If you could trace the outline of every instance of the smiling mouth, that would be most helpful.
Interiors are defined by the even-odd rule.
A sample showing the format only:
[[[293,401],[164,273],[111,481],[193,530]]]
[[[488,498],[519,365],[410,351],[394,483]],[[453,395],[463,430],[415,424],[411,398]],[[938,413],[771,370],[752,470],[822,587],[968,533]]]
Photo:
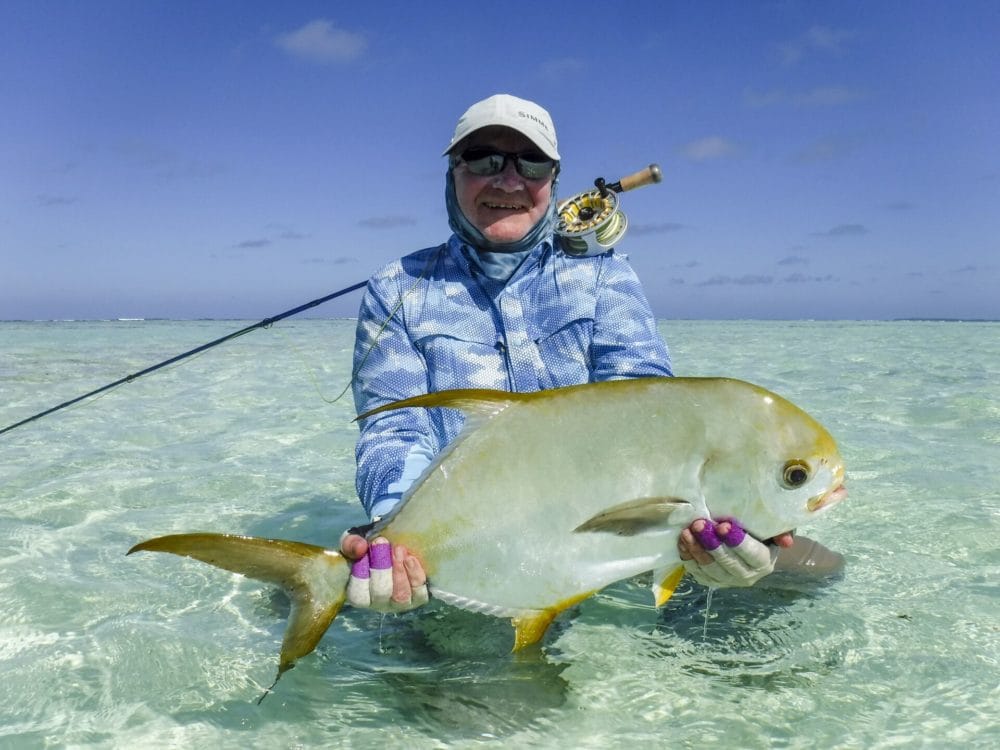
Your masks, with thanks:
[[[512,211],[519,211],[526,210],[526,207],[522,205],[493,202],[483,202],[483,206],[489,210]]]

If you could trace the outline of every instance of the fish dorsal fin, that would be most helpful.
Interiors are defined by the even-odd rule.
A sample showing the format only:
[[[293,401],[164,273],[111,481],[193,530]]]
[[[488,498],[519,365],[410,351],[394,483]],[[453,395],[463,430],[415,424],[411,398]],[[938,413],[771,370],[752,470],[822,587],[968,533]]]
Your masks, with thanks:
[[[688,501],[674,497],[644,497],[624,502],[606,509],[576,527],[573,532],[598,532],[609,533],[621,536],[632,536],[652,531],[661,531],[684,526],[690,520],[692,505]]]
[[[139,551],[159,551],[192,558],[223,569],[280,586],[291,601],[291,612],[283,641],[277,677],[294,666],[297,660],[313,650],[338,613],[345,600],[350,567],[339,553],[317,546],[303,543],[225,534],[199,533],[166,536],[147,540],[134,546],[127,554]]]
[[[673,568],[666,568],[654,571],[652,589],[656,607],[661,607],[670,599],[683,576],[685,571],[684,565],[680,565]]]
[[[516,401],[530,400],[535,394],[528,393],[515,393],[504,391],[484,389],[455,389],[430,393],[401,400],[386,404],[359,415],[356,422],[382,412],[403,408],[413,407],[432,408],[441,407],[459,409],[468,416],[488,418],[498,414]]]
[[[593,595],[595,591],[589,591],[540,610],[528,610],[512,619],[512,623],[515,628],[515,640],[513,651],[518,651],[541,640],[550,624],[561,612]]]

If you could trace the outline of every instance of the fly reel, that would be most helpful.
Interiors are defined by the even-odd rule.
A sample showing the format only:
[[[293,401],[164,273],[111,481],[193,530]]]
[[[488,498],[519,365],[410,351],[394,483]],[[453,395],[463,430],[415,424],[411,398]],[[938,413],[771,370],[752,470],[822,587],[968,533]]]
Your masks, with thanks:
[[[623,237],[628,226],[628,219],[620,209],[618,193],[662,181],[662,174],[658,165],[653,164],[610,185],[602,178],[595,179],[595,189],[578,194],[560,203],[557,208],[558,220],[555,231],[560,240],[560,245],[567,254],[578,257],[597,255],[608,251]]]

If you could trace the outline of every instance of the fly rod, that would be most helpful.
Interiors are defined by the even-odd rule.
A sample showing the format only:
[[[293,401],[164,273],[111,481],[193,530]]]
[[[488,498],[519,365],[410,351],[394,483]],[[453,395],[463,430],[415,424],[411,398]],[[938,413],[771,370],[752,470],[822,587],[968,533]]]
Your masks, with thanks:
[[[595,180],[595,189],[581,193],[559,204],[557,208],[557,224],[554,230],[563,250],[571,256],[584,257],[606,252],[623,237],[628,225],[627,218],[620,208],[617,194],[662,181],[662,174],[658,164],[651,165],[614,183],[607,183],[601,176]],[[277,322],[366,286],[365,280],[271,317],[175,356],[33,415],[0,429],[1,435],[97,395],[108,391],[258,329],[266,328]]]
[[[0,435],[73,405],[94,396],[135,380],[141,377],[205,351],[258,329],[266,328],[277,322],[366,286],[368,281],[360,282],[271,317],[266,318],[256,323],[158,363],[77,397],[40,412],[20,421],[0,429]]]

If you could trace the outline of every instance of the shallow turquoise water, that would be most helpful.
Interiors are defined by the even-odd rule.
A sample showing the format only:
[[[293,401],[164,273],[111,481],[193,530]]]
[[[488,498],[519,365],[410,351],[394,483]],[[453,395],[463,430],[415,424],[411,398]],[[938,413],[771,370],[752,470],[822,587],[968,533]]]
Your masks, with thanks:
[[[706,591],[686,584],[662,612],[652,608],[643,580],[620,583],[560,618],[537,653],[511,657],[508,624],[439,607],[395,619],[352,610],[340,616],[314,655],[299,663],[260,706],[254,703],[273,677],[287,604],[265,586],[195,563],[155,554],[123,557],[130,545],[151,535],[198,530],[250,533],[329,545],[361,516],[353,491],[353,413],[349,399],[328,403],[347,383],[353,324],[348,321],[291,321],[225,345],[179,367],[140,380],[0,438],[0,747],[245,747],[249,746],[566,747],[696,746],[717,741],[741,747],[994,747],[1000,745],[1000,552],[996,543],[1000,510],[1000,325],[987,323],[727,322],[663,322],[678,375],[734,375],[786,395],[819,418],[837,436],[848,464],[850,498],[806,533],[847,554],[845,578],[818,589],[776,578],[751,591],[716,591],[706,617]],[[0,427],[240,327],[234,322],[125,322],[117,323],[0,323]]]

